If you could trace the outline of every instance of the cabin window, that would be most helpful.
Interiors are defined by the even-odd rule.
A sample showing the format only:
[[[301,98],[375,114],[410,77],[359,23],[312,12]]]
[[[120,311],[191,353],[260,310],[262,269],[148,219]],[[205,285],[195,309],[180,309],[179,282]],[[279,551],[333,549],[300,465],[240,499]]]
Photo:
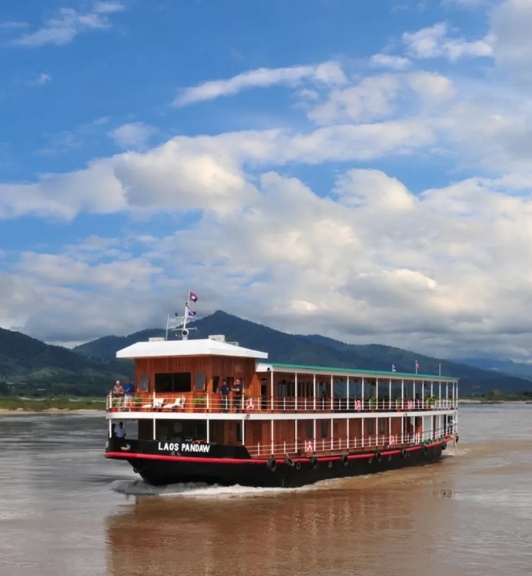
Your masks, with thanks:
[[[306,437],[309,438],[313,438],[313,422],[309,420],[307,421],[306,422]]]
[[[242,425],[239,423],[237,423],[236,426],[236,441],[241,442],[242,440]]]
[[[155,391],[159,393],[182,392],[191,392],[191,372],[179,372],[177,373],[161,373],[155,374]]]
[[[371,435],[374,433],[374,419],[369,419],[365,421],[367,425],[367,432],[370,436]]]
[[[322,420],[321,423],[321,437],[323,438],[327,438],[328,436],[328,421],[326,420]]]
[[[213,376],[213,393],[217,393],[218,391],[220,380],[220,376]]]
[[[385,423],[384,419],[379,419],[379,434],[385,434]]]
[[[323,381],[319,383],[319,388],[318,393],[320,397],[328,396],[328,383]]]
[[[139,392],[148,392],[149,390],[149,375],[145,374],[141,375],[140,374],[139,381],[139,389],[138,387]]]
[[[283,381],[278,382],[278,397],[286,397],[287,395],[287,384],[285,380],[281,380]]]
[[[204,372],[196,372],[195,375],[195,391],[205,391],[206,381],[206,373]]]

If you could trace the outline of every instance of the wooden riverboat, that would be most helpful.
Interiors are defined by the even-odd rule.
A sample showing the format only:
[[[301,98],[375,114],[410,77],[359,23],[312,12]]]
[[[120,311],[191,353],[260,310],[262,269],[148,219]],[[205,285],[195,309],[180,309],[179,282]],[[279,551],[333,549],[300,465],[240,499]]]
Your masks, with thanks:
[[[186,327],[181,340],[155,339],[137,343],[117,352],[117,358],[133,359],[135,363],[135,394],[130,397],[107,397],[109,436],[105,457],[128,461],[145,481],[153,485],[193,482],[222,485],[241,485],[261,487],[296,487],[327,479],[355,476],[439,461],[449,441],[458,441],[458,379],[443,376],[312,366],[289,365],[269,362],[267,353],[242,347],[218,335],[203,339],[189,339]],[[243,383],[243,395],[221,395],[223,380],[232,387],[237,379]],[[113,432],[122,421],[128,434],[118,439]]]

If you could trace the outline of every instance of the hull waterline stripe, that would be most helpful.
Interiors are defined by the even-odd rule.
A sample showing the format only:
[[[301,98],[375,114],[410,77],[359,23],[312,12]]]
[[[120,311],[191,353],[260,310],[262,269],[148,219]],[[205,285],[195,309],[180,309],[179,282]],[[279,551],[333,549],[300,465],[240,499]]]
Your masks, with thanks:
[[[195,463],[228,464],[266,464],[269,459],[258,459],[212,458],[202,457],[174,456],[151,454],[120,452],[111,452],[103,454],[106,458],[129,459],[139,459]],[[376,452],[374,453],[368,453],[347,455],[348,460],[359,459],[367,459],[376,457]],[[341,460],[342,455],[335,456],[319,457],[315,457],[319,462],[336,461]],[[389,456],[401,453],[401,449],[395,449],[380,452],[381,456]],[[302,458],[292,458],[293,463],[302,462],[309,462],[313,456]],[[440,441],[425,445],[428,448],[439,446],[446,442],[447,439]],[[419,445],[405,449],[408,452],[422,450],[423,446]],[[277,458],[276,462],[281,464],[285,461],[284,458]]]

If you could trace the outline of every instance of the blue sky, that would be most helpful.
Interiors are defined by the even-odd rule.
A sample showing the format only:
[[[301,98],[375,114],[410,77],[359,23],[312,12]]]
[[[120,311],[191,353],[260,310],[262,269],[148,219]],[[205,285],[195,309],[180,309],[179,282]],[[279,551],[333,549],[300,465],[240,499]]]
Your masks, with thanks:
[[[445,356],[495,354],[528,361],[532,326],[525,318],[529,302],[530,162],[526,151],[531,137],[527,131],[532,2],[528,0],[381,0],[370,2],[342,0],[246,1],[141,0],[4,2],[0,14],[0,255],[0,326],[19,329],[44,340],[68,345],[110,333],[126,333],[162,322],[190,285],[200,294],[199,316],[219,308],[293,332],[321,332],[353,342],[381,342]]]

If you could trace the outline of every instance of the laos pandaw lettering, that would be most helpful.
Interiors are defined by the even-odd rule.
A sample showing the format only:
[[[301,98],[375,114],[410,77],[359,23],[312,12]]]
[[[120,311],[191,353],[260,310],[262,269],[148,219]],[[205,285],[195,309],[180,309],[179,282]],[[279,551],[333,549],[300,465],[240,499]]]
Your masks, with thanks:
[[[210,449],[210,445],[204,444],[178,443],[158,442],[158,451],[174,451],[187,452],[208,453]]]

